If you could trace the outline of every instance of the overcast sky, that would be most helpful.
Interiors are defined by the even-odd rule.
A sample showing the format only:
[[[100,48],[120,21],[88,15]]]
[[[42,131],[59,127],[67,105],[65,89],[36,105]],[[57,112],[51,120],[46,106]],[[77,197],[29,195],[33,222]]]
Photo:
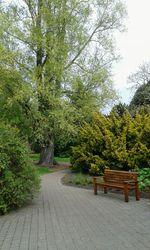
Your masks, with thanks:
[[[127,32],[120,34],[116,37],[117,46],[120,54],[122,56],[122,60],[118,63],[114,69],[114,80],[116,88],[118,89],[122,98],[122,102],[128,103],[130,101],[133,94],[129,88],[129,84],[127,84],[127,78],[130,73],[134,73],[137,69],[139,65],[146,61],[150,61],[150,0],[125,0],[126,4],[127,4],[128,18],[126,22]]]

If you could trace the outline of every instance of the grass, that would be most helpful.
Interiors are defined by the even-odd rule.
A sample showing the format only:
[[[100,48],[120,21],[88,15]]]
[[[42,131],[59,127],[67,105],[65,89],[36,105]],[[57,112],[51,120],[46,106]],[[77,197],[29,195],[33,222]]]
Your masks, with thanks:
[[[31,160],[34,161],[39,161],[39,154],[33,153],[30,155]]]
[[[70,158],[68,157],[55,157],[54,160],[55,158],[56,162],[66,163],[70,163]]]
[[[62,180],[64,184],[71,185],[83,186],[87,186],[92,184],[92,178],[91,176],[80,173],[68,173],[70,174],[66,174],[63,178]]]
[[[70,158],[68,157],[69,158],[65,157],[56,157],[54,158],[56,162],[66,163],[70,163]],[[35,153],[32,153],[31,156],[31,160],[34,161],[39,161],[39,159],[40,155]]]
[[[38,173],[38,175],[42,175],[50,173],[53,173],[54,171],[55,170],[44,167],[37,167],[36,169]]]

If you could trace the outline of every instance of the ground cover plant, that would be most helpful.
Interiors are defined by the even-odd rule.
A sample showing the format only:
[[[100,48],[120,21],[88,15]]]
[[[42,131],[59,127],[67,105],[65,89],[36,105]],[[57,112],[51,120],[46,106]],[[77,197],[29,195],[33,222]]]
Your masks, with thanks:
[[[141,169],[137,172],[139,172],[138,182],[139,180],[139,186],[141,190],[146,190],[149,185],[150,187],[150,168],[145,168]]]
[[[69,185],[82,186],[82,187],[91,185],[92,183],[92,177],[90,175],[86,175],[81,173],[70,173],[66,174],[62,179],[62,182],[65,184]]]
[[[17,129],[11,127],[11,126],[1,122],[0,125],[0,213],[3,214],[7,212],[12,209],[20,207],[37,193],[39,189],[39,178],[35,169],[35,168],[30,160],[29,156],[29,152],[27,147],[24,142],[24,141],[19,138]]]

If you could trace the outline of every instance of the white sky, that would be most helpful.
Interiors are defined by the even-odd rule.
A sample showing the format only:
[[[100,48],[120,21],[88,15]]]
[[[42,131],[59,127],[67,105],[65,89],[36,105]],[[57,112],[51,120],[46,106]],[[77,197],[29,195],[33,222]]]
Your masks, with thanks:
[[[117,46],[122,59],[114,68],[114,82],[116,87],[119,91],[122,98],[121,99],[122,102],[129,103],[133,94],[129,89],[129,85],[127,82],[127,78],[131,73],[135,73],[137,70],[139,65],[146,61],[150,61],[150,0],[125,0],[127,7],[128,14],[128,18],[126,22],[127,32],[117,35],[116,40]]]

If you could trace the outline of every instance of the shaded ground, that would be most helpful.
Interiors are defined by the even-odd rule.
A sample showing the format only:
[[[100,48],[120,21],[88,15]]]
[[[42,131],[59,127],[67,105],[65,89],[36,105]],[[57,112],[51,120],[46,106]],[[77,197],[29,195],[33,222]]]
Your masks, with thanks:
[[[59,163],[61,162],[58,163],[55,165],[54,166],[55,169],[59,170],[70,169],[68,168],[72,165],[69,163]]]
[[[72,165],[69,163],[60,162],[56,164],[52,167],[49,169],[52,169],[56,171],[58,170],[62,170],[69,169],[69,167]],[[45,167],[49,168],[49,167],[48,163],[46,166],[46,164],[42,165],[38,164],[38,162],[34,162],[35,166],[38,167]]]
[[[122,194],[109,193],[105,196],[102,191],[96,196],[94,196],[92,190],[75,188],[62,185],[61,179],[66,172],[66,169],[42,176],[42,186],[40,194],[38,198],[34,199],[32,203],[24,208],[17,211],[12,212],[8,215],[2,216],[0,218],[0,250],[150,250],[150,201],[146,199],[141,199],[138,203],[134,197],[130,197],[129,203],[124,203],[124,198]]]

